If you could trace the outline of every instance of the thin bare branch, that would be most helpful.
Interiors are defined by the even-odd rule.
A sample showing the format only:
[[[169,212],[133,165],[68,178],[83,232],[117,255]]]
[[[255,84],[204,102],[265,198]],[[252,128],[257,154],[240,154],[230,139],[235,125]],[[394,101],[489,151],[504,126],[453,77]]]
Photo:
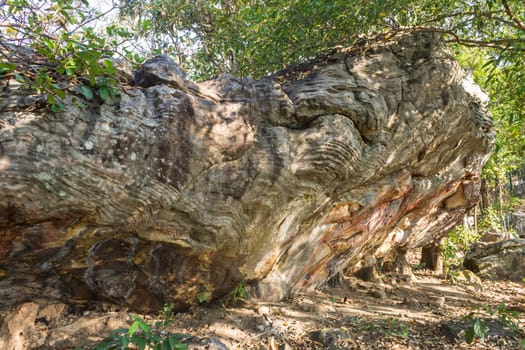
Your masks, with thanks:
[[[525,32],[525,24],[518,19],[513,12],[509,5],[507,0],[502,0],[502,3],[505,9],[505,11],[511,20],[517,25],[519,29]]]
[[[111,8],[104,12],[99,14],[96,16],[92,17],[85,21],[80,23],[78,26],[68,32],[68,36],[74,33],[79,29],[83,27],[92,22],[104,17],[112,11],[121,7],[117,5],[113,2]]]

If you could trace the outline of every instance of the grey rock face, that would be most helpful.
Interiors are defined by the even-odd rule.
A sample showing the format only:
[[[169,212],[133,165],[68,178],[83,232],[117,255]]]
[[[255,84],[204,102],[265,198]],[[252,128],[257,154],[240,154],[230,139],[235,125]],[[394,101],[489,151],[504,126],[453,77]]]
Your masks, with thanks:
[[[162,84],[168,85],[173,87],[184,88],[184,80],[186,76],[185,72],[171,59],[167,56],[163,55],[159,55],[145,62],[141,67],[141,68],[134,73],[134,83],[139,86],[146,87],[144,88]]]
[[[0,117],[0,263],[4,276],[0,281],[0,304],[26,300],[36,294],[82,303],[94,299],[107,300],[144,311],[159,309],[167,300],[182,309],[203,299],[208,301],[232,291],[243,280],[253,296],[276,300],[296,291],[319,286],[340,272],[352,272],[365,255],[380,260],[396,252],[428,244],[450,229],[478,199],[480,170],[495,142],[491,118],[486,109],[487,96],[457,64],[435,32],[417,31],[370,39],[364,46],[337,50],[301,66],[256,81],[225,76],[198,84],[185,80],[183,72],[165,56],[148,61],[135,75],[136,87],[123,91],[116,102],[99,105],[87,101],[88,109],[69,103],[64,112],[55,114],[42,110],[17,108],[17,101],[26,95],[18,88],[3,89]]]
[[[479,242],[473,245],[465,256],[464,267],[476,273],[485,278],[494,279],[507,279],[515,281],[521,281],[525,276],[525,239],[513,239],[490,243],[485,243]]]
[[[515,230],[517,235],[521,238],[525,238],[525,210],[520,210],[522,211],[517,211],[511,215],[511,224],[514,229]]]

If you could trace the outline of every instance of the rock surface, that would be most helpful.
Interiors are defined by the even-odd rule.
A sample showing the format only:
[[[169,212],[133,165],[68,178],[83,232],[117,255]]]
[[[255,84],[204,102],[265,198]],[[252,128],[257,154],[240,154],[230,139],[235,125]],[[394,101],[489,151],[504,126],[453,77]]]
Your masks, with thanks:
[[[517,235],[521,238],[525,238],[525,208],[522,208],[522,209],[515,212],[511,215],[511,224]]]
[[[464,267],[476,273],[485,278],[492,279],[507,279],[515,281],[521,281],[525,276],[525,239],[512,239],[489,243],[480,242],[473,244],[465,256]]]
[[[494,143],[492,120],[486,109],[487,96],[456,63],[436,33],[424,30],[381,35],[347,49],[339,49],[310,62],[257,81],[226,76],[198,84],[186,80],[183,71],[164,57],[146,63],[135,76],[136,86],[126,87],[116,100],[102,105],[98,102],[68,103],[64,111],[54,114],[22,103],[28,94],[15,85],[4,87],[0,109],[0,308],[39,296],[82,304],[92,300],[106,300],[146,312],[159,309],[167,301],[180,309],[227,294],[244,280],[252,296],[274,300],[302,290],[319,286],[340,272],[352,272],[366,256],[382,262],[440,238],[479,198],[479,173]]]

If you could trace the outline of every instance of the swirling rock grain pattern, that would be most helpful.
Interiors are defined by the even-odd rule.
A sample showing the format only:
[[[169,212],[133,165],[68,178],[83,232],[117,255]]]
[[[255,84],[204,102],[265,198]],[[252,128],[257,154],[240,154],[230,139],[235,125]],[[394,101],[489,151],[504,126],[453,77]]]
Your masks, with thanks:
[[[309,62],[259,80],[241,79],[226,75],[198,84],[187,80],[182,70],[165,56],[154,57],[135,73],[135,85],[126,87],[116,100],[106,103],[84,100],[72,95],[63,112],[51,113],[34,107],[38,97],[30,96],[12,82],[5,82],[0,107],[0,306],[34,298],[62,299],[77,303],[106,299],[142,311],[158,310],[167,301],[182,309],[205,299],[209,301],[232,291],[241,280],[252,287],[252,295],[265,299],[278,299],[298,291],[319,286],[340,272],[351,273],[366,255],[380,261],[397,252],[422,246],[442,236],[478,199],[479,173],[492,148],[494,137],[491,117],[485,108],[487,97],[454,60],[437,33],[427,30],[381,35],[345,49],[336,49]]]

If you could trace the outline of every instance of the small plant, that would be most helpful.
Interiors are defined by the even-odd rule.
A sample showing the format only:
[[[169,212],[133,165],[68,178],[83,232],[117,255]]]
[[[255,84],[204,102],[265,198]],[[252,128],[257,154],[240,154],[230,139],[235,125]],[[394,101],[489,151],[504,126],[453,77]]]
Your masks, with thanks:
[[[501,303],[498,308],[497,311],[498,320],[502,325],[511,329],[517,333],[524,333],[524,330],[520,328],[519,323],[519,312],[515,310],[508,309],[505,303]]]
[[[407,325],[393,318],[390,318],[386,320],[386,326],[388,329],[388,334],[391,335],[405,339],[408,339],[409,335],[409,333]]]
[[[197,298],[198,302],[201,304],[206,303],[204,302],[208,301],[208,293],[209,295],[207,288],[204,286],[200,286],[199,291],[200,292]]]
[[[245,289],[243,281],[240,281],[239,283],[234,290],[232,294],[232,298],[233,302],[237,302],[240,299],[245,299],[247,298],[247,294]]]
[[[480,342],[484,342],[484,340],[488,332],[488,328],[485,321],[477,318],[475,319],[474,320],[473,325],[466,329],[465,334],[465,341],[469,344],[471,344],[476,338],[480,339]]]
[[[362,332],[371,332],[384,331],[385,335],[389,337],[398,337],[404,339],[409,339],[409,330],[407,324],[394,318],[389,318],[377,320],[369,320],[356,316],[350,316],[347,318],[347,322],[358,328],[357,329]]]
[[[519,326],[519,313],[515,310],[508,309],[505,303],[501,303],[496,310],[493,309],[485,305],[482,310],[477,310],[468,314],[464,319],[473,321],[472,325],[465,330],[465,341],[470,345],[476,338],[483,342],[488,333],[489,329],[485,321],[481,317],[485,316],[493,318],[497,316],[497,320],[501,325],[510,329],[516,334],[525,337],[525,330]],[[525,344],[525,338],[521,339],[522,348]]]
[[[93,347],[93,350],[121,350],[136,349],[143,350],[147,349],[158,350],[183,350],[188,349],[188,345],[181,342],[184,339],[190,337],[189,335],[180,333],[172,334],[162,329],[173,321],[173,316],[172,305],[166,304],[163,309],[164,320],[155,322],[154,325],[149,324],[141,317],[137,315],[132,315],[133,323],[129,328],[122,328],[111,331],[109,336],[103,341]]]
[[[155,323],[155,327],[157,328],[166,326],[174,322],[175,314],[176,313],[172,310],[174,309],[174,305],[171,303],[165,303],[162,310],[160,313],[162,320]]]

